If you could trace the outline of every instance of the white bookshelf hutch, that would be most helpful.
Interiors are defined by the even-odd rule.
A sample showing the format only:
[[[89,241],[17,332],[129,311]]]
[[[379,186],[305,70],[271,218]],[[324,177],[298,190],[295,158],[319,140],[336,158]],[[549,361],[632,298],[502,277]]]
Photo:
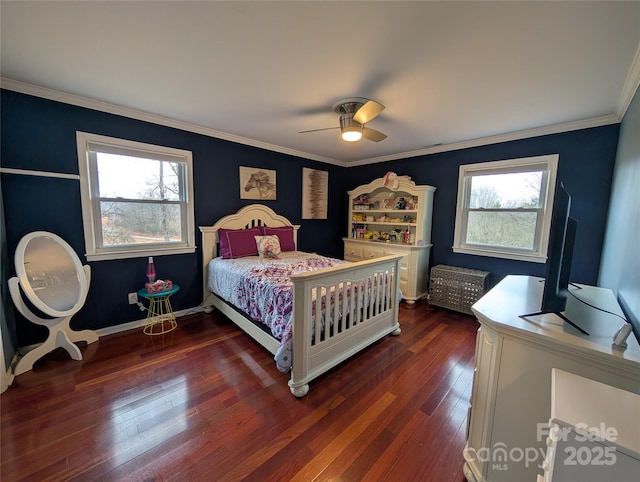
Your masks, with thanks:
[[[406,176],[399,176],[391,183],[386,176],[349,191],[349,209],[347,237],[343,238],[344,244],[344,259],[352,261],[375,258],[392,254],[402,254],[400,285],[404,300],[411,305],[426,295],[429,269],[433,199],[436,188],[428,185],[418,186]]]

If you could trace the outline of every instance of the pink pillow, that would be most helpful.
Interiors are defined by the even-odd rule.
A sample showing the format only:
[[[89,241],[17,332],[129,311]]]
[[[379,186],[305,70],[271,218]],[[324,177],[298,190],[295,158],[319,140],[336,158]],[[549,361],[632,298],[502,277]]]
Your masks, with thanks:
[[[219,243],[219,251],[222,258],[228,259],[249,256],[256,256],[258,253],[254,236],[261,236],[260,228],[251,228],[249,229],[240,229],[236,230],[224,229],[218,229]]]
[[[293,233],[295,229],[291,226],[273,227],[261,226],[262,235],[274,235],[279,238],[280,242],[281,251],[295,251],[296,249]]]

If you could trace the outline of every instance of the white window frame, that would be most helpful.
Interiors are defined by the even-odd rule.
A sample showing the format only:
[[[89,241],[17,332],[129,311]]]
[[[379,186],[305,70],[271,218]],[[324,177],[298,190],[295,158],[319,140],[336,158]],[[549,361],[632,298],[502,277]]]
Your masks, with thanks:
[[[195,235],[192,152],[188,151],[77,131],[76,132],[85,243],[87,261],[94,261],[132,258],[139,257],[191,253],[195,252]],[[102,151],[153,159],[184,163],[186,169],[184,182],[186,199],[181,200],[182,208],[182,243],[161,243],[119,246],[101,246],[102,230],[99,214],[100,199],[97,195],[97,175],[96,164],[89,153],[97,147]]]
[[[546,259],[559,154],[549,155],[473,164],[461,165],[459,169],[459,179],[453,251],[459,253],[526,261],[541,263],[545,263]],[[465,243],[470,200],[471,180],[474,176],[497,174],[505,174],[528,171],[539,170],[544,171],[542,182],[541,199],[533,249],[529,250],[492,246],[469,244]]]

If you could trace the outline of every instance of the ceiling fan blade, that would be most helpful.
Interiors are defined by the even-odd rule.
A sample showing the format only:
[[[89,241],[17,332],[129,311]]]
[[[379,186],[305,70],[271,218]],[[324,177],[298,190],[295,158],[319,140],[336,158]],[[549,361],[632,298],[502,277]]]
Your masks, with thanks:
[[[383,133],[374,129],[363,127],[362,132],[364,137],[369,140],[376,142],[380,142],[388,137]]]
[[[365,124],[369,122],[380,114],[385,108],[385,106],[377,102],[369,100],[357,110],[353,116],[353,120],[361,124]]]
[[[337,129],[339,129],[339,127],[331,127],[327,128],[316,129],[310,130],[300,131],[297,133],[307,133],[323,131]]]

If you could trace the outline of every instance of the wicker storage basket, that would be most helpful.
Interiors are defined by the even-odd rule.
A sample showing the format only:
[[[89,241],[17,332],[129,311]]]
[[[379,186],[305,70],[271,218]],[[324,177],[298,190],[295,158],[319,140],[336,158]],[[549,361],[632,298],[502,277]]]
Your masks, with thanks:
[[[444,265],[439,265],[431,268],[429,299],[431,305],[437,306],[469,314],[473,314],[471,307],[485,292],[487,282],[488,272]]]

